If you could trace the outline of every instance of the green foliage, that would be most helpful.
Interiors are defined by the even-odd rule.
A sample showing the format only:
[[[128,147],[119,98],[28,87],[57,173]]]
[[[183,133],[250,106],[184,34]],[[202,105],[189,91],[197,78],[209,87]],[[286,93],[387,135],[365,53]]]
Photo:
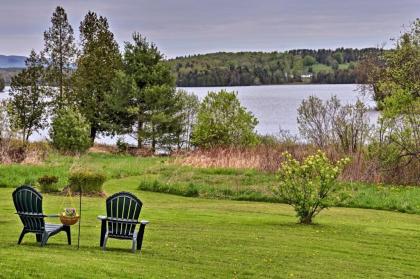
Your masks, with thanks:
[[[5,87],[5,80],[2,74],[0,72],[0,92],[4,92],[3,91]]]
[[[88,12],[80,26],[80,33],[82,50],[80,55],[77,60],[77,68],[74,74],[74,91],[75,102],[79,110],[90,124],[90,135],[92,142],[96,137],[97,133],[112,132],[114,123],[113,114],[109,106],[107,97],[112,95],[112,82],[115,77],[116,71],[121,69],[122,65],[121,57],[118,46],[113,34],[109,29],[109,25],[107,19],[92,12]]]
[[[382,69],[377,85],[381,94],[381,101],[402,89],[415,98],[420,98],[420,73],[418,69],[420,62],[420,19],[418,19],[411,25],[411,29],[402,35],[397,41],[395,50],[390,52],[385,53],[383,58],[385,65]]]
[[[353,83],[357,82],[356,70],[342,66],[351,62],[356,64],[365,57],[367,53],[379,54],[380,50],[372,48],[364,49],[347,49],[341,48],[334,50],[328,50],[324,49],[314,50],[304,49],[292,50],[285,52],[272,52],[268,53],[258,52],[246,52],[230,53],[222,52],[200,55],[186,56],[168,60],[173,73],[176,77],[177,86],[228,86],[293,83],[302,82],[301,75],[311,72],[313,75],[309,82],[314,83]],[[332,68],[333,64],[335,69]]]
[[[408,183],[419,183],[420,179],[420,75],[419,67],[420,63],[420,19],[418,19],[411,25],[411,30],[403,34],[397,42],[396,49],[384,55],[385,66],[380,69],[380,73],[376,76],[376,86],[380,95],[377,99],[382,109],[377,136],[370,147],[373,154],[377,156],[382,164],[383,170],[391,176],[403,176]]]
[[[324,209],[332,205],[334,196],[339,190],[339,185],[336,181],[343,169],[345,165],[349,162],[349,158],[342,159],[332,164],[324,153],[319,151],[314,155],[308,156],[301,163],[293,158],[288,152],[284,153],[284,161],[281,165],[279,173],[280,184],[275,193],[283,200],[294,208],[301,224],[311,224],[314,217]]]
[[[118,151],[118,153],[122,153],[123,154],[128,152],[129,148],[129,144],[126,142],[125,142],[123,138],[118,138],[116,144]]]
[[[154,152],[157,145],[165,147],[169,147],[176,142],[176,138],[175,134],[180,130],[180,118],[179,113],[180,107],[175,93],[174,80],[171,74],[169,67],[163,60],[163,56],[154,44],[149,42],[138,33],[133,33],[133,43],[129,42],[125,43],[125,48],[123,60],[123,71],[119,71],[113,82],[113,95],[110,99],[109,102],[117,115],[119,125],[117,129],[134,135],[137,140],[139,148],[146,144],[150,144]]]
[[[106,180],[106,176],[102,173],[84,169],[75,170],[70,173],[68,178],[70,187],[73,192],[80,192],[80,188],[85,193],[101,193],[103,190],[102,186]]]
[[[45,77],[44,60],[32,50],[30,55],[26,62],[27,68],[23,70],[16,76],[12,78],[10,95],[11,99],[8,103],[9,108],[8,113],[12,129],[21,133],[23,142],[27,142],[32,133],[40,129],[44,128],[46,124],[45,120],[45,116],[47,104],[46,97],[49,89],[41,84]]]
[[[180,108],[180,128],[175,135],[177,139],[177,145],[178,149],[184,148],[188,150],[191,146],[191,138],[193,127],[196,123],[198,110],[199,110],[200,102],[197,96],[193,94],[190,94],[184,90],[179,89],[176,93]]]
[[[8,117],[8,112],[7,114],[8,108],[7,101],[5,100],[1,100],[0,103],[0,148],[1,148],[3,143],[8,140],[10,140],[13,136],[13,134],[10,128],[10,123]]]
[[[342,64],[344,62],[343,53],[341,52],[336,52],[332,54],[332,56],[338,64]]]
[[[85,118],[78,112],[70,108],[65,108],[58,111],[51,124],[50,136],[54,147],[63,152],[77,153],[81,153],[85,152],[91,145],[91,141],[89,135],[90,130],[89,125]]]
[[[142,181],[141,181],[139,186],[138,189],[144,191],[148,191],[164,193],[177,195],[189,197],[198,197],[199,193],[198,189],[195,185],[191,183],[189,184],[185,187],[181,186],[175,187],[172,185],[165,184],[160,182],[157,180],[150,181],[144,180]]]
[[[303,60],[304,67],[305,66],[311,66],[315,64],[316,63],[316,59],[312,56],[308,55],[306,55]]]
[[[170,149],[172,144],[177,143],[177,138],[176,136],[182,128],[181,126],[182,116],[179,112],[181,111],[180,104],[177,99],[175,88],[167,85],[160,86],[153,86],[145,89],[144,100],[147,109],[143,114],[143,126],[142,130],[138,131],[139,138],[141,138],[147,142],[149,141],[153,152],[157,145]]]
[[[69,23],[65,10],[61,7],[57,6],[51,19],[52,26],[46,31],[44,33],[44,54],[46,55],[47,65],[47,77],[49,84],[58,87],[58,91],[54,91],[53,98],[54,107],[59,110],[62,106],[69,103],[70,95],[70,79],[73,65],[77,53],[77,49],[74,40],[73,29]]]
[[[222,90],[219,92],[209,92],[201,104],[197,116],[197,122],[193,129],[192,139],[192,143],[197,146],[207,148],[218,146],[243,145],[252,145],[258,143],[258,138],[254,130],[258,122],[251,112],[248,112],[240,103],[235,92],[229,92]]]
[[[41,192],[46,193],[51,192],[55,192],[59,191],[57,183],[58,183],[59,179],[57,176],[52,176],[46,175],[41,177],[37,179],[37,181],[40,186],[41,190]]]

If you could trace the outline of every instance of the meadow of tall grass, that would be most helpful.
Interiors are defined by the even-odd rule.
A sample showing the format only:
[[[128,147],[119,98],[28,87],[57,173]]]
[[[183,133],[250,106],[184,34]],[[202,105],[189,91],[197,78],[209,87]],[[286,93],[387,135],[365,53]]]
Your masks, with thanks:
[[[204,168],[214,167],[219,168],[253,169],[264,172],[273,173],[277,172],[282,161],[282,153],[286,151],[290,153],[295,158],[300,160],[309,155],[315,153],[317,149],[315,146],[307,144],[285,143],[275,143],[277,144],[261,145],[246,147],[235,147],[204,149],[195,150],[176,158],[176,162],[182,165]],[[345,169],[340,177],[340,181],[353,182],[380,183],[406,185],[420,185],[419,177],[420,165],[413,162],[409,168],[382,169],[377,158],[368,153],[367,148],[353,153],[348,154],[340,152],[333,146],[323,149],[323,150],[331,160],[337,160],[344,157],[348,157],[352,160]]]

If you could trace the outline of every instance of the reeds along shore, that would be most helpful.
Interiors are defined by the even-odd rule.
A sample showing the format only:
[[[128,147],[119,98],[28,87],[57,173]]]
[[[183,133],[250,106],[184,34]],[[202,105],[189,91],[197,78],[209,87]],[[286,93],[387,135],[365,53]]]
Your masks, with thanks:
[[[252,147],[244,147],[216,148],[204,150],[196,150],[189,153],[176,159],[179,163],[196,167],[238,168],[248,168],[271,173],[278,171],[282,161],[282,153],[288,151],[295,158],[300,160],[307,156],[316,152],[317,148],[311,145],[299,144],[276,144],[274,145],[259,145]],[[335,161],[343,157],[347,156],[351,159],[351,163],[344,170],[340,178],[341,181],[379,183],[410,185],[420,185],[419,176],[420,166],[418,162],[412,162],[410,165],[398,168],[388,169],[382,168],[377,158],[372,158],[364,151],[348,154],[340,153],[333,146],[324,150],[330,159]]]
[[[202,168],[212,167],[217,168],[252,169],[270,173],[276,173],[281,165],[283,152],[288,151],[295,159],[300,160],[307,156],[316,152],[317,148],[312,145],[293,143],[278,143],[276,144],[262,144],[250,147],[220,147],[209,149],[198,149],[188,152],[178,152],[171,155],[175,160],[176,163]],[[378,159],[368,154],[365,149],[355,153],[347,154],[340,152],[333,146],[323,149],[331,160],[335,161],[346,156],[350,158],[351,162],[345,169],[340,177],[340,181],[357,182],[379,183],[403,185],[413,185],[420,186],[420,162],[413,160],[410,164],[395,168],[388,168],[381,166]],[[47,142],[37,142],[24,145],[19,141],[0,141],[0,164],[11,164],[15,163],[30,164],[41,164],[50,152],[55,152]],[[112,153],[122,154],[115,146],[103,145],[94,145],[89,152]],[[147,149],[140,149],[132,148],[125,152],[129,155],[143,157],[153,156],[153,152]]]

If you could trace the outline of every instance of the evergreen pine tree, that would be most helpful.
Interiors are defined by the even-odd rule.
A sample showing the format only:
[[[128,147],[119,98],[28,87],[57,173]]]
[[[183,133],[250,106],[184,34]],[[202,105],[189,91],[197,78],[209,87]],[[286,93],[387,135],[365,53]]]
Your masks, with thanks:
[[[138,33],[133,33],[133,43],[126,43],[123,61],[124,67],[124,72],[119,74],[119,82],[114,85],[114,90],[119,97],[115,97],[119,102],[118,107],[125,112],[125,120],[129,119],[129,125],[126,125],[126,132],[134,134],[138,142],[138,148],[142,147],[146,142],[151,144],[153,151],[157,144],[169,146],[176,141],[175,132],[180,129],[181,117],[179,113],[180,107],[175,90],[175,83],[169,67],[163,60],[163,56],[154,44],[149,42]]]
[[[58,91],[54,98],[55,107],[60,108],[67,102],[69,101],[69,96],[70,76],[77,51],[76,46],[74,42],[73,29],[68,21],[66,11],[58,5],[51,19],[52,26],[48,30],[44,32],[44,53],[48,62],[48,79],[51,85],[58,87]]]
[[[11,82],[10,99],[8,103],[8,114],[10,118],[10,122],[12,129],[19,132],[22,136],[23,142],[27,142],[32,133],[45,127],[46,123],[45,118],[45,113],[47,105],[46,97],[48,92],[48,87],[42,86],[43,81],[45,77],[45,69],[44,71],[45,62],[40,55],[36,54],[32,49],[30,56],[26,59],[26,68],[17,75],[13,77]]]
[[[122,65],[121,56],[113,34],[109,29],[109,25],[107,19],[93,12],[89,11],[80,25],[80,33],[82,49],[81,54],[77,61],[77,69],[74,75],[74,80],[75,94],[79,111],[83,114],[89,123],[91,128],[90,136],[93,143],[98,133],[104,133],[111,132],[114,120],[107,101],[107,96],[111,96],[111,88],[112,82],[115,77],[116,71],[120,70]]]

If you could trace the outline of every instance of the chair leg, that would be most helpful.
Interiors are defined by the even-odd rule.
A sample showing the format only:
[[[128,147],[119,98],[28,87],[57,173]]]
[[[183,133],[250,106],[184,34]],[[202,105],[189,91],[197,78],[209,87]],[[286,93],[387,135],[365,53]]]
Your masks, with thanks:
[[[135,236],[132,241],[132,252],[135,253],[136,251],[136,244],[137,240]]]
[[[139,231],[137,235],[137,251],[138,249],[141,253],[141,251],[143,239],[145,228],[146,225],[145,224],[141,224],[140,227]]]
[[[67,235],[68,245],[71,245],[71,235],[70,226],[64,226],[63,228]]]
[[[100,247],[103,247],[104,238],[106,233],[106,221],[104,218],[101,223],[101,228],[100,243]]]
[[[42,240],[40,245],[41,247],[45,246],[48,240],[49,236],[47,232],[44,232],[42,235]]]
[[[21,243],[24,236],[27,232],[25,229],[23,229],[18,240],[18,244],[22,244]]]
[[[106,246],[108,238],[108,233],[106,233],[104,237],[103,244],[102,248],[104,252],[106,250]]]
[[[37,243],[40,243],[42,240],[42,234],[36,234],[36,239]]]

